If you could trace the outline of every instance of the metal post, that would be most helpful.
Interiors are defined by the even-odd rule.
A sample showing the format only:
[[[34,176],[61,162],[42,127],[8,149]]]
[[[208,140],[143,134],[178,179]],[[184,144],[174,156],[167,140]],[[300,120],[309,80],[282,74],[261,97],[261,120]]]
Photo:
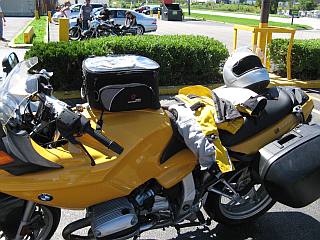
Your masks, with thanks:
[[[235,51],[237,47],[237,40],[238,32],[237,28],[234,28],[234,33],[233,48],[234,52]]]
[[[191,15],[191,11],[190,6],[191,5],[190,0],[188,0],[188,15],[190,16]]]
[[[51,23],[52,21],[52,15],[51,11],[48,11],[48,22]]]

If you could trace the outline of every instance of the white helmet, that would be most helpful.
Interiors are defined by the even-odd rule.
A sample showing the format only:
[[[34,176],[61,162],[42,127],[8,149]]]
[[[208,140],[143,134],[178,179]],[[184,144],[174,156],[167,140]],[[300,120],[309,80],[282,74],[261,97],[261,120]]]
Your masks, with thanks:
[[[269,75],[266,69],[263,65],[260,58],[252,52],[248,47],[237,49],[228,59],[225,64],[223,70],[223,74],[224,82],[227,87],[236,87],[247,88],[251,90],[256,92],[260,92],[264,90],[268,85],[270,81]]]

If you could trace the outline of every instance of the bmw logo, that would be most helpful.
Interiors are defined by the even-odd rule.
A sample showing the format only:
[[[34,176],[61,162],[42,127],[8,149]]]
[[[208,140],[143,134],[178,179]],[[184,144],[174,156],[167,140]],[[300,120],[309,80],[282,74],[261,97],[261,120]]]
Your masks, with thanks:
[[[49,194],[43,193],[39,195],[38,198],[39,200],[47,202],[52,200],[54,198]]]

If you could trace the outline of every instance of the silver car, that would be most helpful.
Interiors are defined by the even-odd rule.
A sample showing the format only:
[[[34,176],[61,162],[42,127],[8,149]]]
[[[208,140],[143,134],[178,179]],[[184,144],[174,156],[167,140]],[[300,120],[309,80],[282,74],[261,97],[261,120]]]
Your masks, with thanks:
[[[125,23],[125,14],[128,10],[129,11],[134,15],[136,16],[138,31],[137,29],[138,34],[142,34],[148,32],[152,32],[157,30],[157,19],[137,12],[130,10],[126,9],[114,8],[108,8],[109,12],[110,18],[114,20],[114,24],[124,25]],[[70,19],[70,28],[76,25],[77,23],[77,19]],[[96,11],[95,16],[97,16],[100,14],[100,10]]]

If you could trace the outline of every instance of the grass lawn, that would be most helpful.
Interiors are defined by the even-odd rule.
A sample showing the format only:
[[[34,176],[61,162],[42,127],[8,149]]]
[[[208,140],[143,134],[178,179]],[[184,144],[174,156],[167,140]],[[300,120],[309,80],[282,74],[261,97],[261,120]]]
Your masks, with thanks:
[[[214,10],[208,9],[196,8],[192,8],[191,11],[194,10],[204,11],[209,12],[220,12],[227,13],[238,14],[242,14],[251,15],[260,16],[260,13],[247,12],[243,11],[232,11],[224,10],[212,9]],[[284,15],[273,14],[269,14],[270,17],[288,18],[292,18],[291,17]],[[185,13],[185,16],[188,16],[188,10],[187,8],[183,8],[183,12]]]
[[[215,15],[203,14],[191,13],[191,17],[195,18],[199,18],[207,20],[211,20],[213,21],[226,23],[243,25],[252,26],[258,25],[260,21],[255,19],[238,18],[234,17],[223,16]],[[269,26],[288,27],[298,29],[309,30],[307,29],[312,29],[310,26],[298,24],[294,24],[292,25],[288,23],[276,22],[269,21]]]
[[[32,43],[39,42],[44,42],[44,38],[46,33],[47,23],[47,16],[41,16],[40,19],[34,19],[30,24],[25,27],[23,31],[25,31],[25,29],[29,26],[33,26],[35,35],[32,40]],[[24,36],[23,32],[21,34],[16,37],[14,43],[17,44],[23,44],[24,42]]]

